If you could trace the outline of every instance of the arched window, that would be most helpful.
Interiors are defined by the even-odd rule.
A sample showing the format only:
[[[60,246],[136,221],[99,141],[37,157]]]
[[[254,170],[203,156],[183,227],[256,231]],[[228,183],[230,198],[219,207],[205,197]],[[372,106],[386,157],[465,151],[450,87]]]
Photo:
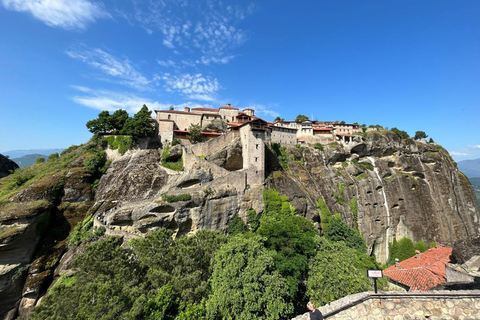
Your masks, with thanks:
[[[168,115],[168,119],[171,119],[171,115]]]

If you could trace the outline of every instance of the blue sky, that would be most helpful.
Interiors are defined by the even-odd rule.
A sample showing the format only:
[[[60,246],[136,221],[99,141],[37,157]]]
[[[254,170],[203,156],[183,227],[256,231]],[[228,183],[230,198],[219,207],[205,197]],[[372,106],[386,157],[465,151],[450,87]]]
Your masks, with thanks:
[[[456,160],[480,158],[480,136],[478,132],[480,109],[480,3],[476,0],[369,0],[265,1],[139,0],[0,0],[0,152],[17,149],[62,148],[85,142],[91,137],[84,124],[103,110],[125,109],[132,115],[144,104],[153,109],[205,106],[218,107],[228,103],[240,108],[253,107],[259,116],[272,121],[277,115],[292,120],[300,113],[319,120],[341,120],[399,128],[412,135],[421,129],[449,151]]]

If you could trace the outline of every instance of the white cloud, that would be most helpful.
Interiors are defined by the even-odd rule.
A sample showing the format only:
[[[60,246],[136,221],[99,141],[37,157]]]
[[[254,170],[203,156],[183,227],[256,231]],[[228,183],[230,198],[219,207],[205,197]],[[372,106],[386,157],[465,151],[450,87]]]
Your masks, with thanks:
[[[162,78],[165,82],[166,91],[172,92],[176,91],[181,93],[190,99],[205,101],[211,101],[215,100],[216,94],[220,87],[217,79],[208,77],[201,74],[189,74],[189,73],[178,75],[173,75],[166,73]]]
[[[267,116],[275,118],[276,117],[281,115],[277,112],[273,110],[276,106],[277,105],[270,105],[272,104],[267,105],[259,104],[252,104],[244,108],[250,108],[255,110],[255,115],[260,116]]]
[[[154,101],[150,99],[138,96],[134,94],[123,93],[104,90],[95,90],[80,86],[70,86],[82,92],[88,93],[88,95],[79,96],[81,95],[72,97],[72,100],[78,104],[101,111],[106,110],[112,112],[119,109],[125,109],[129,114],[133,114],[139,111],[143,104],[147,105],[150,110],[166,110],[173,106],[177,110],[182,110],[186,107],[196,108],[197,107],[210,107],[208,108],[214,107],[208,104],[201,104],[193,102],[189,102],[178,104],[174,104],[162,102]]]
[[[144,90],[149,89],[150,81],[139,72],[135,68],[128,59],[119,59],[108,53],[100,49],[96,48],[91,49],[83,46],[66,52],[70,57],[81,61],[109,76],[119,79],[118,82],[125,85],[132,87],[139,90]]]
[[[95,90],[87,88],[88,91],[82,89],[86,87],[71,86],[80,91],[89,94],[87,95],[79,95],[72,97],[72,100],[78,104],[91,108],[103,111],[106,110],[111,112],[122,108],[131,114],[138,112],[145,103],[148,106],[150,110],[157,109],[161,109],[165,108],[165,105],[147,98],[137,96],[133,94],[113,92],[114,91],[100,90]]]
[[[253,13],[255,6],[251,4],[243,4],[237,5],[221,1],[211,0],[180,1],[168,0],[161,1],[153,0],[147,0],[140,2],[134,2],[133,19],[127,20],[135,20],[150,34],[156,32],[163,35],[162,44],[178,53],[182,53],[180,49],[185,49],[184,53],[198,55],[192,59],[198,64],[202,63],[207,65],[211,63],[222,64],[228,63],[233,57],[232,51],[245,42],[248,37],[246,32],[237,25]]]
[[[100,4],[86,0],[0,0],[5,8],[8,10],[31,13],[35,18],[40,20],[49,26],[54,27],[58,27],[69,30],[76,29],[85,29],[88,24],[96,21],[97,19],[111,17]]]
[[[456,156],[467,156],[470,154],[466,153],[453,151],[451,151],[450,154]]]

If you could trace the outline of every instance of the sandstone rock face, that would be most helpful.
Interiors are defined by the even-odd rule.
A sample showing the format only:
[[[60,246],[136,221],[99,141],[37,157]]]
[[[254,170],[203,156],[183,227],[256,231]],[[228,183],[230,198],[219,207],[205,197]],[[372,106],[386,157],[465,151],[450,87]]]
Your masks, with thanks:
[[[455,260],[458,264],[463,264],[470,260],[473,256],[480,256],[480,232],[479,234],[473,235],[465,239],[460,240],[455,242],[454,247],[453,245],[452,255]]]
[[[13,161],[1,154],[0,155],[0,178],[4,177],[8,175],[16,169],[20,167]]]
[[[450,245],[455,241],[477,234],[480,229],[479,209],[469,181],[458,169],[448,153],[439,146],[410,140],[400,140],[395,134],[371,132],[368,138],[346,146],[333,144],[320,151],[308,146],[288,149],[288,168],[282,169],[272,152],[267,151],[266,178],[264,185],[248,185],[246,172],[243,168],[242,146],[239,140],[231,135],[225,134],[204,144],[174,147],[182,157],[184,170],[179,172],[161,166],[162,150],[153,149],[129,151],[125,156],[116,155],[106,173],[101,177],[94,196],[89,175],[84,172],[81,158],[71,163],[64,172],[40,180],[11,197],[9,202],[0,205],[0,318],[20,316],[26,319],[53,279],[67,270],[76,253],[67,250],[66,239],[73,225],[82,220],[88,212],[94,214],[94,225],[106,227],[106,234],[123,236],[125,240],[135,237],[144,237],[147,233],[162,227],[172,229],[176,236],[195,233],[199,229],[225,230],[236,214],[246,221],[247,210],[253,208],[259,213],[263,211],[262,191],[264,187],[274,188],[289,198],[297,213],[314,221],[320,230],[320,215],[315,205],[319,198],[323,199],[331,212],[338,212],[349,225],[358,227],[365,238],[369,249],[381,262],[388,258],[388,243],[406,236],[415,241],[435,242]]]
[[[0,204],[0,319],[14,319],[17,315],[26,320],[32,309],[51,283],[53,276],[53,272],[66,249],[66,239],[72,226],[84,219],[85,215],[93,203],[93,194],[90,182],[90,176],[84,172],[83,168],[73,167],[61,173],[41,179],[10,198],[8,203]]]
[[[422,240],[428,243],[434,241],[452,246],[454,241],[473,235],[480,231],[480,214],[472,189],[467,179],[457,168],[455,163],[444,149],[438,146],[412,140],[402,141],[394,133],[378,134],[374,132],[372,137],[366,141],[347,148],[326,148],[325,153],[308,147],[304,151],[295,150],[292,154],[298,161],[290,161],[290,170],[272,173],[268,181],[269,186],[288,196],[299,214],[318,220],[318,214],[315,203],[320,197],[324,199],[331,212],[339,212],[343,219],[352,226],[357,223],[368,245],[370,252],[374,253],[378,260],[384,262],[388,257],[388,243],[403,237],[408,237],[415,241]]]
[[[238,214],[245,219],[247,210],[253,207],[262,210],[262,190],[254,187],[246,191],[245,178],[245,172],[240,171],[230,172],[188,152],[185,158],[191,159],[185,171],[177,172],[161,167],[161,152],[157,150],[144,150],[132,155],[127,155],[113,162],[108,170],[99,183],[96,198],[95,210],[96,214],[95,225],[107,227],[107,234],[121,235],[127,238],[142,236],[149,232],[162,227],[174,230],[177,236],[192,233],[200,229],[226,230],[228,223]],[[226,154],[234,154],[229,150]]]

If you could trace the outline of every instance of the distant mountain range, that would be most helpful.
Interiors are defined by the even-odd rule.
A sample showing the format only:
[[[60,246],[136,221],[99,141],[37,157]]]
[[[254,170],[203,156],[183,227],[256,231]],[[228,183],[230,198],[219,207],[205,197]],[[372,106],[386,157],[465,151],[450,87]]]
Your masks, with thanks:
[[[36,161],[37,157],[38,158],[44,157],[46,161],[47,156],[40,154],[30,154],[17,158],[11,158],[11,160],[18,164],[19,167],[22,168],[27,167],[33,165]]]
[[[27,155],[38,154],[46,156],[56,152],[60,153],[63,149],[56,148],[58,149],[39,149],[19,150],[15,150],[0,152],[0,154],[2,154],[6,156],[8,156],[12,159],[15,158],[19,158]]]
[[[471,183],[473,187],[477,200],[477,201],[480,207],[480,178],[470,178]]]
[[[40,149],[18,150],[14,150],[10,151],[0,152],[0,154],[7,156],[13,161],[21,168],[30,166],[35,163],[36,159],[42,157],[46,160],[50,154],[57,153],[61,153],[63,149],[57,149]]]
[[[476,177],[480,178],[480,159],[475,159],[473,160],[464,160],[457,163],[459,170],[464,173],[467,177],[471,178],[475,178]]]

